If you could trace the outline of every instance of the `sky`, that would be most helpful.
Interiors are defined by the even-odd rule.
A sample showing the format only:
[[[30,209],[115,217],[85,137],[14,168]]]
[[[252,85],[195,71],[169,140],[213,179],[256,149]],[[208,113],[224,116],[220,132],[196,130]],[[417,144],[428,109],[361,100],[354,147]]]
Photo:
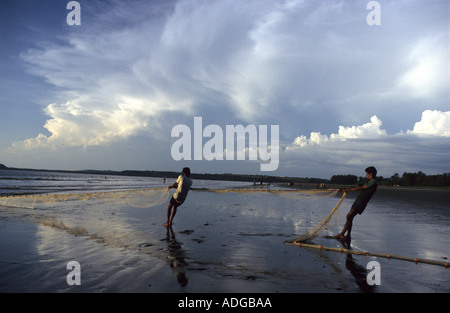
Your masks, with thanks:
[[[376,166],[379,175],[389,177],[396,173],[423,171],[430,175],[450,172],[450,52],[449,0],[403,0],[375,1],[378,7],[365,0],[344,1],[280,0],[130,0],[79,0],[79,11],[66,0],[0,0],[0,163],[10,167],[49,169],[154,170],[179,171],[186,166],[199,173],[226,173],[329,178],[333,175],[348,174],[363,176],[365,167]],[[258,139],[265,138],[272,152],[278,151],[276,165],[271,171],[262,171],[261,164],[269,162],[258,153],[256,159],[250,159],[250,138],[246,145],[247,153],[242,161],[236,157],[210,159],[206,155],[178,160],[172,149],[184,140],[183,152],[204,146],[214,135],[204,132],[210,124],[223,132],[223,140],[216,140],[215,152],[226,151],[226,125],[256,126]],[[187,134],[173,134],[178,124],[191,130],[191,147],[187,147]],[[202,129],[194,123],[195,117],[201,117]],[[267,125],[268,134],[261,132],[260,125]],[[278,126],[278,134],[271,132],[271,126]]]

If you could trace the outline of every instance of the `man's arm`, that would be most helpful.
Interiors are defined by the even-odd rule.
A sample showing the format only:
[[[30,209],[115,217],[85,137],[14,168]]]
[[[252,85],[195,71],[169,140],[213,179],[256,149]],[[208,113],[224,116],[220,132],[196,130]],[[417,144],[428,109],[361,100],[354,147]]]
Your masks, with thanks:
[[[364,189],[368,189],[367,185],[363,184],[365,185],[352,187],[350,188],[341,189],[339,190],[343,192],[352,191],[359,191]]]
[[[181,176],[179,176],[175,183],[168,187],[168,189],[174,188],[178,188],[178,183],[181,182]]]

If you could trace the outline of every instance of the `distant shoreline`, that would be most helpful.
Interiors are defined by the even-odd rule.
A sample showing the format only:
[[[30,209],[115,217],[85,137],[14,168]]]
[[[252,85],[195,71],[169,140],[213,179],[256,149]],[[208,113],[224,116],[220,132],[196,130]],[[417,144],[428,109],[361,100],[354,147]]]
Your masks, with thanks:
[[[220,174],[196,173],[192,173],[191,176],[194,179],[233,181],[255,182],[258,186],[261,182],[266,183],[292,183],[296,184],[300,183],[313,184],[329,184],[330,180],[320,178],[275,176],[263,175],[237,174],[226,173]],[[79,174],[104,175],[140,177],[156,177],[177,178],[180,174],[180,172],[174,171],[139,170],[125,170],[121,171],[105,170],[94,170],[90,169],[84,170],[56,170],[42,169],[22,168],[2,167],[0,163],[0,169],[7,170],[33,171],[42,172],[72,173]]]
[[[238,181],[255,183],[256,185],[272,183],[277,184],[286,184],[294,188],[302,187],[315,188],[334,189],[345,188],[349,186],[353,186],[356,184],[347,184],[331,183],[330,179],[307,177],[294,177],[280,176],[240,174],[225,173],[219,174],[197,173],[192,173],[191,178],[196,179],[230,181]],[[176,178],[181,174],[177,171],[136,170],[124,170],[120,171],[106,170],[95,170],[91,169],[81,170],[56,170],[44,169],[22,168],[7,167],[0,163],[0,170],[12,170],[27,171],[48,172],[99,175],[124,176],[135,177],[147,177]],[[408,189],[419,190],[423,189],[436,190],[450,190],[450,186],[424,186],[402,185],[388,185],[380,184],[379,187],[397,189]]]

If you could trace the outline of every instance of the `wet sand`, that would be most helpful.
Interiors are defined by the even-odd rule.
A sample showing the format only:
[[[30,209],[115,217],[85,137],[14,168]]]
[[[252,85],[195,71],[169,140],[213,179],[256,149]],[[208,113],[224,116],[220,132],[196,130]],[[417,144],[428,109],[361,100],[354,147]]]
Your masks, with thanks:
[[[211,293],[285,293],[434,292],[450,292],[450,270],[440,266],[294,247],[282,243],[303,232],[326,215],[340,198],[336,197],[308,200],[295,200],[264,194],[256,196],[249,193],[233,193],[221,194],[209,192],[191,191],[187,201],[179,209],[172,228],[164,228],[166,205],[147,209],[102,204],[91,200],[71,203],[48,204],[34,210],[2,207],[0,211],[0,292],[90,292]],[[355,249],[445,260],[449,257],[449,211],[441,211],[442,205],[429,212],[422,211],[404,199],[392,200],[389,192],[380,191],[363,215],[356,217],[351,245]],[[323,237],[336,232],[341,226],[353,200],[350,195],[342,204],[339,225],[331,226],[328,232],[312,241],[317,244],[339,248],[340,242]],[[381,269],[381,285],[369,286],[366,279],[370,271],[366,267],[370,261],[378,261]],[[66,267],[69,261],[77,261],[81,268],[81,285],[68,285],[66,279],[70,271]]]

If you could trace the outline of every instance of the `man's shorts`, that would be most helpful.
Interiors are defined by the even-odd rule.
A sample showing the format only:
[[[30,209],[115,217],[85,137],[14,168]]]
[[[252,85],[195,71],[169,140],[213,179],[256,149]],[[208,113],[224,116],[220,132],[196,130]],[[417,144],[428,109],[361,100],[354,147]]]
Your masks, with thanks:
[[[170,203],[174,205],[174,206],[178,206],[182,205],[184,201],[178,202],[180,201],[176,200],[172,195],[171,201],[170,199]]]
[[[351,208],[352,209],[356,212],[356,213],[361,215],[362,214],[366,207],[367,206],[357,202],[354,202]]]

